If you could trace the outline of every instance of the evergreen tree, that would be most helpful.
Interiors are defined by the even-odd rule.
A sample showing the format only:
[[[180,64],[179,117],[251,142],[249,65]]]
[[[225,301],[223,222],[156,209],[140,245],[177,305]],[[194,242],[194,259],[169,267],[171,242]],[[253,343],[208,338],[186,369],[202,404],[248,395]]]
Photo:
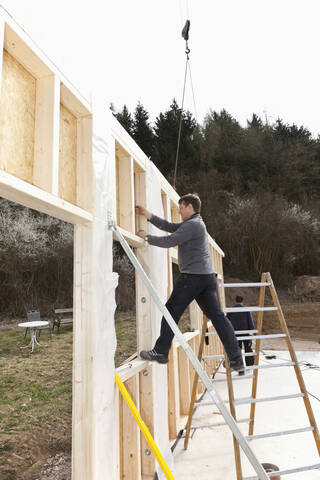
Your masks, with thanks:
[[[153,149],[154,135],[153,131],[149,123],[149,115],[140,102],[138,102],[134,114],[132,133],[132,135],[135,141],[148,157],[152,156]]]
[[[164,113],[160,113],[155,122],[155,142],[154,161],[160,170],[169,177],[169,181],[173,182],[171,175],[175,167],[176,154],[180,119],[181,115],[181,110],[174,98],[170,108]],[[189,169],[189,171],[196,170],[200,167],[200,136],[197,124],[191,113],[187,111],[182,111],[182,117],[181,136],[180,143],[178,165],[178,169]]]
[[[127,132],[131,135],[133,134],[133,120],[131,114],[128,109],[126,105],[124,105],[121,112],[115,114],[116,117],[120,124],[125,128]]]

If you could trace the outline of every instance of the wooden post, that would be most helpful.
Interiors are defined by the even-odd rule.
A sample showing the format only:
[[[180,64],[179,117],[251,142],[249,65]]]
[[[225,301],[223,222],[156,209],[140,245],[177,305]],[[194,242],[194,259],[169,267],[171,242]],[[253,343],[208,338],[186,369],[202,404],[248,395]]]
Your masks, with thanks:
[[[55,74],[44,78],[37,79],[36,84],[35,133],[34,163],[33,172],[33,183],[44,190],[58,196],[59,162],[59,135],[60,113],[60,80]]]

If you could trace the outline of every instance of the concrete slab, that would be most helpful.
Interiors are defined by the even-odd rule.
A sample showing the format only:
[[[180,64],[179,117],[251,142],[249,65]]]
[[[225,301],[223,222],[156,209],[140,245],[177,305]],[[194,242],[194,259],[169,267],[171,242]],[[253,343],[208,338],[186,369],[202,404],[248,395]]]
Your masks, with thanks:
[[[175,468],[175,480],[236,480],[232,436],[227,426],[218,426],[194,431],[187,452],[183,447],[183,438],[177,445],[174,452]],[[260,439],[250,441],[250,445],[260,461],[276,464],[282,470],[314,464],[319,464],[320,460],[312,432],[305,432],[297,434]],[[269,402],[257,403],[256,408],[255,434],[268,433],[310,426],[302,398],[297,398]],[[257,398],[300,393],[293,367],[264,368],[259,371],[258,391]],[[302,369],[304,378],[308,391],[319,399],[309,396],[316,420],[320,424],[320,352],[301,351],[296,353]],[[215,405],[197,407],[193,420],[193,426],[224,421]],[[251,385],[252,379],[245,378],[234,382],[235,399],[251,396]],[[320,480],[320,469],[282,476],[291,480]],[[259,363],[267,365],[290,361],[289,353],[285,351],[274,351],[266,352],[277,356],[276,360],[267,360],[262,354]],[[254,476],[254,471],[242,452],[241,457],[242,461],[243,477]],[[236,406],[238,420],[249,417],[250,404]],[[226,382],[216,383],[217,390],[223,399],[228,399]],[[244,435],[248,435],[248,423],[238,424]],[[216,374],[216,380],[225,377],[224,368]],[[202,403],[209,402],[211,398],[205,393]]]

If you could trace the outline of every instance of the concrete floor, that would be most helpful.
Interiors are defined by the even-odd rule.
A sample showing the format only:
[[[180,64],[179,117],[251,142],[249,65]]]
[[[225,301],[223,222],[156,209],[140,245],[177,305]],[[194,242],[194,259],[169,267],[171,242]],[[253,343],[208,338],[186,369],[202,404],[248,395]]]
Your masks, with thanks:
[[[183,438],[179,442],[174,450],[175,480],[236,480],[232,436],[227,426],[218,427],[195,430],[186,452],[183,446]],[[312,432],[305,432],[296,434],[254,440],[249,443],[260,462],[266,462],[276,464],[282,470],[320,463],[320,459],[315,444]],[[310,426],[302,398],[283,400],[259,403],[256,406],[255,434],[267,433],[305,427]],[[257,398],[300,393],[293,367],[259,369],[259,377]],[[308,391],[320,399],[320,352],[302,352],[296,352],[299,361],[319,366],[318,370],[301,365],[306,386]],[[197,408],[193,420],[193,426],[223,421],[215,405]],[[234,382],[235,398],[251,397],[251,379],[244,379]],[[292,480],[320,480],[320,469],[281,476]],[[277,360],[267,360],[261,355],[260,364],[290,362],[288,351],[272,351],[268,352],[277,356]],[[254,476],[254,471],[244,454],[241,454],[243,477]],[[249,418],[250,404],[236,406],[237,419]],[[320,422],[320,401],[310,396],[313,411],[319,428]],[[228,399],[226,382],[216,383],[216,388],[223,399]],[[248,434],[248,423],[238,424],[244,435]],[[216,375],[216,379],[225,377],[224,368]],[[210,401],[211,397],[205,394],[202,403]],[[233,373],[236,379],[238,374]]]

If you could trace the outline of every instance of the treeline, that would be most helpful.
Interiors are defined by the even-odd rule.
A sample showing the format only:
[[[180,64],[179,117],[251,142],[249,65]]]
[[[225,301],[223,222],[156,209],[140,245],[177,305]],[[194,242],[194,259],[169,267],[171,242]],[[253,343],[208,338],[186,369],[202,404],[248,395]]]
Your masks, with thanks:
[[[319,239],[320,231],[320,138],[315,139],[306,128],[286,124],[280,119],[271,124],[254,114],[243,128],[227,111],[218,112],[210,111],[200,126],[189,112],[183,112],[180,151],[178,164],[177,189],[178,193],[198,192],[203,202],[202,213],[210,233],[225,252],[224,271],[228,276],[256,280],[262,271],[270,271],[275,279],[287,285],[298,275],[320,275]],[[72,306],[73,288],[73,226],[0,198],[0,314],[23,315],[29,308],[39,308],[43,316],[53,308]],[[181,111],[174,100],[169,109],[159,114],[152,126],[146,109],[139,102],[132,115],[124,105],[120,112],[113,111],[120,122],[172,184]],[[121,274],[117,295],[118,309],[126,310],[134,307],[134,273],[130,264],[119,248],[114,246],[114,270]]]
[[[254,114],[244,127],[224,109],[220,112],[210,111],[200,126],[189,112],[182,112],[174,99],[168,110],[158,115],[152,127],[146,110],[140,102],[131,114],[125,105],[119,113],[113,108],[114,115],[172,184],[175,162],[179,123],[182,113],[182,126],[177,181],[177,191],[181,193],[196,191],[203,200],[203,215],[210,233],[226,253],[224,264],[226,274],[245,278],[257,278],[262,271],[270,270],[275,278],[285,284],[298,275],[320,275],[319,237],[320,223],[320,138],[313,138],[311,132],[302,126],[290,125],[279,119],[271,123]]]

